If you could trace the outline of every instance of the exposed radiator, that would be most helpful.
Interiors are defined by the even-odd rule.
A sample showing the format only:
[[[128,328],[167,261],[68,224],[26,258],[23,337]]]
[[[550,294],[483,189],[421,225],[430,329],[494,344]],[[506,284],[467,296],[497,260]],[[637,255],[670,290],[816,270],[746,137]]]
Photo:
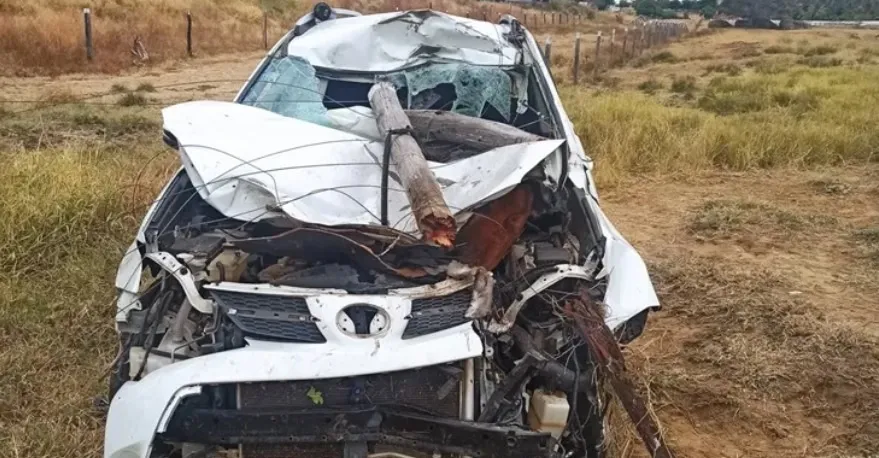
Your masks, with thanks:
[[[306,381],[238,384],[238,397],[240,408],[280,408],[305,409],[318,406],[325,408],[382,404],[413,407],[442,417],[455,418],[459,416],[459,389],[462,370],[459,365],[445,365],[405,371],[356,377]],[[241,458],[341,458],[343,450],[342,444],[299,444],[265,445],[243,445]],[[376,450],[404,452],[413,456],[422,456],[422,453],[399,450],[386,446],[377,446]]]

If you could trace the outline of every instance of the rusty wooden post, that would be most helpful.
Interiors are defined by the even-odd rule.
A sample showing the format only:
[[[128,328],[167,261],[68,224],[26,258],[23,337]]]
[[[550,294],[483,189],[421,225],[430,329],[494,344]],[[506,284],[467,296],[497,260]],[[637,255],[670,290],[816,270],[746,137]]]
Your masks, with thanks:
[[[94,51],[92,35],[92,28],[91,15],[90,8],[84,8],[83,10],[84,30],[85,38],[86,56],[88,61],[92,61],[94,57]]]
[[[263,18],[263,39],[264,49],[268,51],[268,17],[267,12],[264,11]]]
[[[551,69],[551,49],[552,43],[551,36],[547,36],[544,47],[544,60],[547,67]]]
[[[573,73],[573,80],[574,84],[577,84],[579,80],[580,56],[580,34],[578,31],[575,35],[574,50],[574,55],[573,66],[574,64]]]
[[[193,57],[192,36],[192,17],[190,12],[186,12],[186,49],[188,57]]]
[[[546,14],[544,11],[543,16],[543,23],[546,24],[547,22],[546,18]]]
[[[599,30],[597,33],[596,39],[595,58],[593,70],[593,78],[597,78],[598,73],[600,68],[600,50],[602,38],[602,34]]]

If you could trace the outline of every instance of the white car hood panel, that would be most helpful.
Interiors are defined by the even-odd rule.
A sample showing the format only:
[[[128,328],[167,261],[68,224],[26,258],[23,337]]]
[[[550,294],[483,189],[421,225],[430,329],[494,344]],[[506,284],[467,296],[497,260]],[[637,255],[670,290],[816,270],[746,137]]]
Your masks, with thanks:
[[[164,128],[177,138],[182,161],[194,185],[205,200],[227,217],[242,220],[256,220],[284,213],[297,220],[324,225],[359,224],[379,224],[383,144],[354,134],[279,115],[262,109],[229,102],[199,101],[175,105],[163,110]],[[441,186],[447,205],[455,214],[504,194],[521,182],[525,175],[561,146],[563,140],[547,140],[497,148],[476,156],[447,164],[428,162]],[[392,165],[388,196],[388,217],[390,225],[399,230],[415,234],[417,229],[406,195],[397,179]]]

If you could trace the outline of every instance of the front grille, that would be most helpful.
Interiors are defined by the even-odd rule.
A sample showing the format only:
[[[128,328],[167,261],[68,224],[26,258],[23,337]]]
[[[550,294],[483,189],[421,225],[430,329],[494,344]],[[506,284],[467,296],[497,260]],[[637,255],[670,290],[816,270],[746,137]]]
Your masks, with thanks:
[[[239,384],[239,407],[244,408],[306,408],[323,407],[328,408],[360,405],[364,406],[383,404],[404,405],[413,407],[446,417],[458,417],[458,391],[461,369],[456,366],[433,366],[420,369],[355,377],[302,381]]]
[[[211,290],[211,294],[228,318],[247,336],[283,341],[305,343],[323,343],[327,341],[318,328],[308,309],[306,298],[215,290]]]
[[[446,296],[417,299],[412,300],[412,307],[408,322],[402,338],[407,339],[422,336],[460,325],[469,321],[465,314],[471,303],[471,290],[464,290]]]
[[[459,387],[462,370],[457,365],[444,365],[391,373],[377,374],[356,377],[303,381],[238,384],[239,406],[243,409],[270,409],[274,408],[307,409],[318,407],[337,408],[346,406],[388,404],[399,406],[407,406],[426,411],[442,417],[457,418],[459,414]],[[280,445],[248,444],[241,446],[245,458],[343,458],[344,444],[284,444]],[[376,452],[380,449],[424,457],[428,455],[392,446],[376,445]]]

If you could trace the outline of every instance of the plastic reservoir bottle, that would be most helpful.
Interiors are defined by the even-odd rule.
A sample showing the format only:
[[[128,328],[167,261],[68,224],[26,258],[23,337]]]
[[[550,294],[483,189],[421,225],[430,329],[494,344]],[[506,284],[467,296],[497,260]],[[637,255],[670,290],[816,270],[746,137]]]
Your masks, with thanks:
[[[535,389],[531,397],[530,406],[528,413],[528,423],[532,430],[543,432],[547,432],[557,439],[560,437],[566,426],[570,409],[570,405],[564,392],[556,392],[548,393],[540,389]]]

